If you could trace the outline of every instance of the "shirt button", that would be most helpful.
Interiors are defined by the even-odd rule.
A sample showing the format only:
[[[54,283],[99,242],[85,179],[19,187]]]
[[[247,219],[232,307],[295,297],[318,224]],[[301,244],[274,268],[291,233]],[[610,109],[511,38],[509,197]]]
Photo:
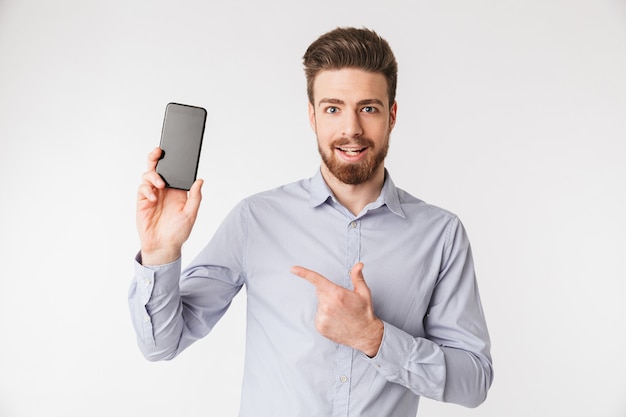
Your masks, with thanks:
[[[341,377],[340,375],[340,379],[339,377],[341,383],[343,383],[347,382],[348,379],[347,376],[343,375]]]
[[[143,319],[145,323],[151,322],[150,321],[150,317],[146,314]]]
[[[352,228],[356,228],[357,227],[357,223],[358,222],[354,221],[350,223],[350,225]]]
[[[151,282],[152,281],[148,278],[145,278],[144,281],[145,286],[149,286]]]

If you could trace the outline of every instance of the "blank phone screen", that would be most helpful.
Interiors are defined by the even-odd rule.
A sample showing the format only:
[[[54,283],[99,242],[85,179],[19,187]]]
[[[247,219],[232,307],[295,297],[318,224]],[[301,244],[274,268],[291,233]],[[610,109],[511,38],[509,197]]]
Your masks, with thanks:
[[[160,146],[163,150],[162,159],[158,162],[157,171],[165,181],[168,187],[189,190],[196,178],[206,118],[206,110],[200,107],[171,103],[167,105],[163,126]]]

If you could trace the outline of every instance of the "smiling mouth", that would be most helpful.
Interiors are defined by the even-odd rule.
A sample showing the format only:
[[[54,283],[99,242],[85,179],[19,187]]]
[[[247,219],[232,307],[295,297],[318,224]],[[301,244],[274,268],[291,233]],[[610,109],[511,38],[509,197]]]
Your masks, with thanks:
[[[354,156],[359,155],[359,154],[367,149],[366,147],[362,148],[355,149],[353,148],[344,148],[338,147],[335,149],[337,149],[342,152],[349,156]]]

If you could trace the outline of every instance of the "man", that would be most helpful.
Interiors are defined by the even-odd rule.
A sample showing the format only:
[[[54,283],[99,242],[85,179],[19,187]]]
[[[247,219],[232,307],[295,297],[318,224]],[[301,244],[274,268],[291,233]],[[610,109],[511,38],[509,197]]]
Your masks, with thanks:
[[[395,99],[397,64],[388,43],[368,29],[339,28],[321,36],[307,50],[304,61],[308,90],[310,124],[316,135],[323,164],[314,177],[249,197],[232,210],[203,251],[181,272],[181,246],[189,236],[200,205],[202,180],[197,181],[188,193],[167,188],[155,170],[161,151],[158,147],[148,156],[148,169],[139,188],[137,218],[141,246],[129,300],[140,349],[149,360],[169,360],[210,331],[242,287],[246,287],[248,313],[246,355],[240,416],[415,416],[420,396],[475,407],[484,401],[492,380],[490,342],[478,293],[469,242],[458,217],[444,210],[431,206],[396,187],[384,167],[391,132],[396,122],[397,105]]]

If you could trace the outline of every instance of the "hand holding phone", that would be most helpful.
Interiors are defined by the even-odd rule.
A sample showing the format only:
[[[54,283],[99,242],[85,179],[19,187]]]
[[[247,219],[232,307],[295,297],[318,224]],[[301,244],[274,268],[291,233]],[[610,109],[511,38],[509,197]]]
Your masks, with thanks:
[[[195,181],[206,116],[205,110],[197,107],[171,103],[167,105],[160,146],[148,154],[147,168],[142,177],[142,182],[138,189],[137,206],[137,228],[141,243],[142,265],[161,265],[174,261],[180,256],[183,243],[187,240],[194,225],[202,197],[201,194],[202,180]]]
[[[156,168],[157,172],[164,181],[167,187],[185,190],[189,190],[196,179],[207,113],[205,109],[201,107],[175,103],[169,103],[166,107],[161,136],[160,147],[163,152]]]
[[[172,262],[180,257],[182,246],[189,237],[197,216],[202,198],[201,189],[203,184],[203,180],[197,180],[188,191],[166,187],[160,175],[156,173],[156,166],[162,153],[161,148],[157,147],[147,155],[147,169],[142,176],[142,182],[138,188],[136,222],[141,245],[142,265],[162,265]]]

